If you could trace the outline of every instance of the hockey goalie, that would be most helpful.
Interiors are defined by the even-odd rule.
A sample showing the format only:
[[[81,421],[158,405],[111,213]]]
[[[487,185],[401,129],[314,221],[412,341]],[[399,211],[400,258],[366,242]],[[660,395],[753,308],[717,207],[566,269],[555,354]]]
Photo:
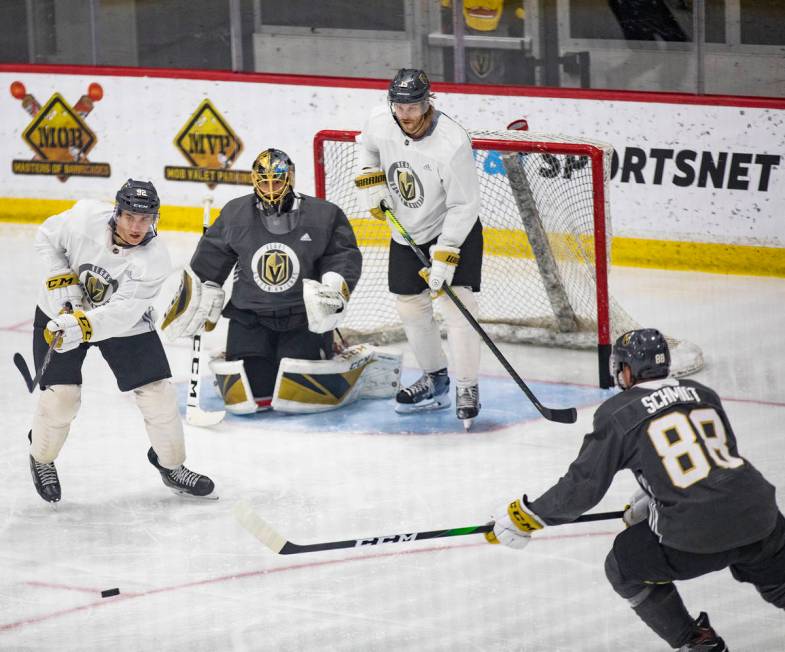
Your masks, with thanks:
[[[362,258],[351,225],[342,210],[332,203],[295,192],[295,165],[282,150],[268,149],[259,154],[252,167],[253,193],[229,201],[200,241],[160,327],[169,340],[193,336],[213,326],[221,315],[229,319],[225,354],[209,363],[228,413],[250,414],[271,408],[287,412],[308,413],[337,408],[364,396],[393,397],[398,389],[401,356],[383,353],[366,344],[350,347],[334,358],[333,333],[345,316],[350,295],[359,278]],[[225,306],[223,284],[234,269],[231,297]]]

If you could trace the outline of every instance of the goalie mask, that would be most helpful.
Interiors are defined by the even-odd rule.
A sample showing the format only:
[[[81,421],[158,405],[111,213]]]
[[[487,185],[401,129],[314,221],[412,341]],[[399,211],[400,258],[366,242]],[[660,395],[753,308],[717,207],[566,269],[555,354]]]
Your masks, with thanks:
[[[131,246],[143,245],[157,235],[157,227],[159,219],[160,200],[154,185],[148,181],[130,179],[116,192],[116,203],[115,210],[109,222],[114,234]],[[130,214],[129,220],[135,219],[142,224],[147,225],[147,230],[140,242],[128,242],[128,229],[125,225],[118,227],[118,220],[124,218],[123,214]]]
[[[251,179],[257,196],[265,213],[275,212],[279,213],[288,211],[292,206],[294,199],[295,165],[286,153],[278,149],[270,148],[259,154],[253,164],[251,174]]]
[[[641,380],[663,378],[668,375],[670,366],[670,354],[668,345],[664,336],[657,329],[641,329],[626,332],[618,338],[613,347],[611,359],[611,371],[614,378],[623,389],[628,389],[618,380],[624,364],[629,365],[634,380]]]

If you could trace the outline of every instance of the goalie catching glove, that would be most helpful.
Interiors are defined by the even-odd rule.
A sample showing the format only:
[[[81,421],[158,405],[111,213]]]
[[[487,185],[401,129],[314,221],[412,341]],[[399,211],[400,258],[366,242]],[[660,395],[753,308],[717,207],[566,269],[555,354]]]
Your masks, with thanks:
[[[495,512],[500,516],[491,516],[494,524],[493,531],[485,534],[486,541],[495,545],[499,543],[514,549],[523,549],[530,541],[532,532],[543,528],[545,524],[527,505],[527,499],[525,494],[522,499],[517,499],[503,506]]]
[[[303,300],[305,305],[309,331],[316,333],[324,333],[334,329],[338,326],[345,316],[345,308],[350,296],[348,285],[340,274],[330,271],[323,274],[321,283],[311,279],[303,279]]]
[[[180,285],[164,315],[161,328],[168,340],[173,341],[180,337],[191,337],[199,333],[203,330],[212,331],[222,312],[225,295],[224,290],[216,283],[210,281],[202,282],[189,266],[185,266]]]
[[[81,343],[89,341],[93,334],[93,329],[88,317],[82,310],[77,310],[72,313],[62,314],[48,322],[44,331],[44,338],[50,346],[57,333],[62,333],[62,338],[55,348],[58,353],[63,353],[77,348]]]
[[[385,220],[385,216],[380,206],[383,200],[387,206],[392,206],[392,199],[388,189],[384,172],[378,168],[363,168],[361,172],[355,179],[355,184],[358,190],[358,201],[361,209],[369,212],[375,218],[381,220]]]

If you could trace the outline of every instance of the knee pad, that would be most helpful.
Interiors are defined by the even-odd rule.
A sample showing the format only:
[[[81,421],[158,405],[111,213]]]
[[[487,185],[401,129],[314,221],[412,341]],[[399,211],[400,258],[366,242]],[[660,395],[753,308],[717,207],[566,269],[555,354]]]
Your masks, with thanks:
[[[185,449],[182,423],[177,404],[176,391],[169,379],[162,379],[148,384],[133,390],[137,405],[144,418],[145,426],[149,439],[159,458],[161,465],[173,469],[185,461]]]
[[[55,460],[67,437],[70,429],[70,425],[78,412],[81,402],[81,385],[51,385],[40,393],[37,407],[33,419],[32,432],[31,453],[36,460],[41,463],[49,463]]]
[[[427,290],[419,294],[415,295],[396,295],[396,307],[401,320],[405,324],[429,325],[432,321],[435,324],[432,305],[432,301]]]
[[[433,313],[432,301],[427,290],[417,295],[396,295],[396,305],[410,346],[420,367],[427,372],[434,372],[447,367],[447,359],[441,346],[441,334]]]

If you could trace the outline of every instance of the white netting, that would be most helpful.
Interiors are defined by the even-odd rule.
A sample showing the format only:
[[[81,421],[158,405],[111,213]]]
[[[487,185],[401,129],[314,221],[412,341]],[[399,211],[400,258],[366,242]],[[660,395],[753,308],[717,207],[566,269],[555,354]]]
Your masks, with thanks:
[[[592,171],[593,161],[602,161],[605,202],[599,203],[606,230],[605,260],[610,260],[611,225],[607,191],[612,147],[589,140],[516,131],[472,131],[475,157],[482,192],[481,213],[485,243],[482,272],[482,290],[479,296],[480,321],[494,340],[517,342],[529,342],[575,348],[597,347],[597,292],[595,268],[595,190]],[[387,263],[390,234],[388,226],[360,211],[353,179],[357,172],[356,142],[325,139],[322,164],[317,163],[316,175],[323,175],[325,198],[339,205],[350,218],[363,253],[363,273],[349,304],[349,311],[341,331],[346,336],[379,344],[402,339],[402,330],[387,283]],[[560,284],[574,313],[576,327],[566,332],[556,316],[534,254],[502,158],[516,151],[525,176],[526,193],[532,211],[541,222],[561,280]],[[698,347],[669,338],[674,358],[674,371],[682,375],[702,368],[702,357]],[[623,332],[640,326],[615,302],[609,297],[611,341]],[[596,157],[584,154],[591,149]],[[518,200],[522,193],[516,185]]]

